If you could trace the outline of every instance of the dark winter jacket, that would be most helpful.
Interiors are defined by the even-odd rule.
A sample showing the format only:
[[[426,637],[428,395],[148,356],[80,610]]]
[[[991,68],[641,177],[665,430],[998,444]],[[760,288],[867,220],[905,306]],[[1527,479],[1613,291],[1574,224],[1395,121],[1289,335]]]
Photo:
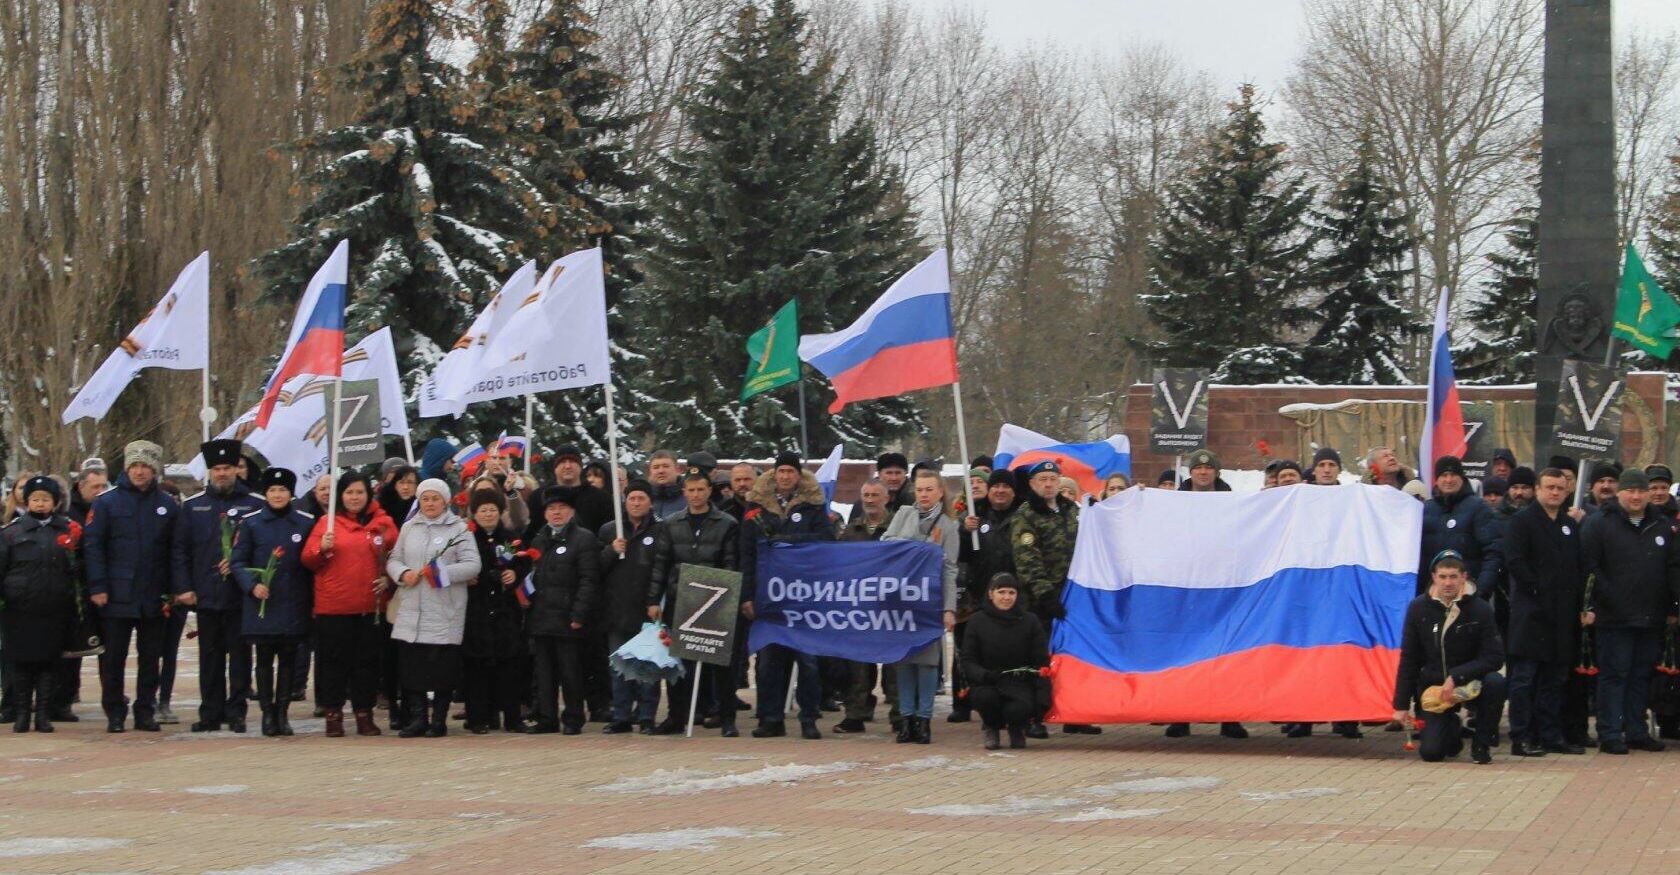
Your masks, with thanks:
[[[839,533],[837,540],[850,542],[871,541],[876,541],[881,539],[892,519],[894,513],[889,511],[884,514],[878,525],[871,529],[866,523],[864,509],[860,506],[854,509],[853,514],[850,520]]]
[[[1043,626],[1034,615],[1023,610],[1019,602],[1007,613],[988,602],[968,620],[962,643],[961,655],[963,675],[971,686],[993,686],[1006,677],[1002,672],[1022,668],[1037,669],[1049,664],[1047,637]],[[1032,675],[1012,676],[1032,680]]]
[[[761,474],[748,495],[749,509],[739,528],[740,567],[742,572],[742,603],[752,602],[756,594],[756,576],[758,552],[767,542],[831,541],[837,536],[826,510],[822,489],[811,472],[802,472],[794,491],[785,501],[776,494],[774,476],[772,471]]]
[[[231,539],[242,517],[263,507],[264,500],[235,484],[230,492],[224,495],[208,489],[186,499],[181,506],[181,519],[174,529],[172,552],[172,593],[178,595],[191,592],[196,595],[198,611],[232,611],[241,609],[244,597],[231,574],[224,576],[218,567],[223,558],[222,544],[224,528]]]
[[[84,532],[83,551],[90,595],[107,594],[109,603],[101,609],[102,616],[129,619],[162,617],[164,598],[172,593],[171,575],[174,528],[182,511],[178,503],[154,483],[144,491],[135,488],[124,474],[116,487],[97,498]]]
[[[1418,593],[1426,591],[1430,584],[1430,563],[1442,550],[1453,549],[1463,556],[1470,580],[1474,582],[1482,599],[1491,598],[1497,590],[1502,567],[1500,543],[1500,524],[1493,511],[1466,485],[1452,496],[1437,495],[1425,502],[1417,586]]]
[[[1509,615],[1507,655],[1565,665],[1575,658],[1585,580],[1581,525],[1572,520],[1566,510],[1560,509],[1554,520],[1536,501],[1511,516],[1505,525],[1502,545],[1508,580]]]
[[[535,592],[529,597],[530,605],[526,618],[526,633],[531,636],[583,637],[598,600],[600,587],[599,564],[599,545],[595,536],[575,519],[556,532],[545,523],[530,545],[539,553],[532,576]],[[571,629],[573,621],[583,625],[584,629]]]
[[[610,494],[585,482],[573,487],[575,498],[573,524],[583,528],[591,535],[615,518]],[[527,505],[530,521],[525,534],[525,542],[530,543],[548,527],[543,512],[542,497],[543,489],[539,488],[532,491],[527,500]]]
[[[445,479],[444,467],[453,457],[457,448],[445,438],[432,438],[424,448],[418,474],[422,480],[434,478]],[[397,520],[398,525],[402,524],[404,520]]]
[[[415,469],[405,466],[396,471],[392,480],[379,488],[377,495],[377,502],[399,529],[408,520],[417,497],[413,495],[406,499],[401,498],[397,491],[396,482]]]
[[[0,597],[7,613],[45,618],[61,618],[74,611],[77,576],[82,571],[75,550],[60,540],[71,540],[71,521],[60,513],[41,520],[27,513],[0,529]]]
[[[1645,513],[1637,527],[1619,506],[1585,517],[1582,527],[1582,548],[1586,575],[1593,577],[1591,600],[1596,626],[1611,628],[1661,628],[1669,617],[1680,613],[1675,604],[1680,600],[1680,540],[1668,518],[1658,513]]]
[[[1428,594],[1417,596],[1408,607],[1403,624],[1402,645],[1393,704],[1396,710],[1410,710],[1414,697],[1430,686],[1442,684],[1449,675],[1458,687],[1498,670],[1504,661],[1504,653],[1493,608],[1486,600],[1472,596],[1468,591],[1451,608]]]
[[[524,613],[518,599],[518,589],[533,566],[531,559],[523,554],[523,544],[510,529],[502,526],[490,533],[475,524],[472,528],[481,563],[476,583],[469,588],[462,642],[463,656],[475,659],[511,659],[525,654]],[[514,578],[511,584],[503,583],[502,576],[505,571],[513,571]]]
[[[960,540],[960,560],[967,569],[966,588],[969,601],[976,606],[986,603],[985,595],[991,578],[997,573],[1015,571],[1013,549],[1009,534],[1010,521],[1019,504],[998,512],[988,504],[982,506],[978,516],[981,522],[978,532],[980,547],[976,551],[972,534],[964,531]]]
[[[661,524],[657,533],[652,567],[644,607],[659,605],[668,621],[674,609],[674,601],[677,590],[679,565],[686,564],[729,570],[739,569],[740,534],[738,524],[733,517],[715,508],[711,508],[696,527],[694,518],[686,509]]]
[[[232,566],[235,580],[244,594],[242,629],[245,636],[304,636],[310,632],[314,590],[313,575],[301,560],[304,545],[315,525],[315,518],[307,513],[289,508],[278,512],[266,506],[243,516],[233,549]],[[269,597],[266,604],[252,595],[254,587],[262,582],[255,572],[263,570],[277,550],[279,555],[274,576],[268,583]]]
[[[663,521],[686,511],[687,503],[680,481],[664,485],[653,484],[651,490],[652,510],[655,520]]]
[[[604,591],[600,599],[601,607],[597,622],[603,623],[606,635],[635,635],[648,620],[647,612],[657,539],[662,537],[662,526],[651,514],[638,525],[634,525],[627,514],[623,519],[631,527],[627,536],[625,554],[621,558],[611,545],[617,537],[617,523],[609,522],[598,532],[600,572]]]

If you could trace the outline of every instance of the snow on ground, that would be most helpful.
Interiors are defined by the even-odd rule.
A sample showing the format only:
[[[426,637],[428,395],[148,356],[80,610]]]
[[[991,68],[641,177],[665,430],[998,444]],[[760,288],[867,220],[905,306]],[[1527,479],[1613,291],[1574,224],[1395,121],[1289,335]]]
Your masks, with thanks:
[[[640,778],[628,778],[592,788],[597,791],[663,796],[682,795],[739,788],[780,784],[794,784],[810,778],[849,771],[858,767],[858,762],[835,762],[824,764],[791,764],[766,767],[750,772],[719,775],[699,770],[680,769],[674,770],[659,770],[651,775]]]
[[[939,805],[923,808],[906,809],[908,813],[935,816],[958,817],[1004,817],[1051,812],[1084,804],[1085,800],[1077,797],[1029,797],[1009,796],[996,803],[960,803]]]
[[[400,864],[408,860],[411,855],[400,845],[373,845],[357,847],[348,847],[341,845],[313,845],[296,848],[298,856],[234,869],[203,873],[206,875],[354,875]]]
[[[775,838],[781,835],[775,832],[746,830],[729,827],[715,828],[695,828],[642,833],[636,833],[597,838],[584,843],[581,847],[588,849],[600,849],[642,851],[711,851],[717,849],[719,840],[730,839]]]
[[[1222,779],[1211,777],[1154,777],[1137,779],[1086,788],[1079,792],[1096,797],[1103,797],[1116,795],[1166,793],[1214,789],[1223,783]]]
[[[1084,810],[1072,815],[1055,818],[1053,822],[1066,823],[1095,822],[1099,821],[1139,819],[1157,816],[1168,812],[1173,809],[1159,808],[1129,809],[1112,809],[1104,807],[1098,807]]]
[[[1338,795],[1342,792],[1339,788],[1318,787],[1279,791],[1246,791],[1239,794],[1245,801],[1262,802],[1285,801],[1316,798]]]
[[[1072,790],[1075,795],[1060,797],[1026,797],[1012,796],[995,803],[953,804],[907,809],[908,813],[936,816],[965,817],[988,816],[1011,816],[1057,812],[1087,805],[1093,800],[1131,794],[1154,794],[1211,790],[1223,784],[1220,778],[1193,776],[1189,777],[1154,777],[1140,778]],[[1104,808],[1093,808],[1071,816],[1076,819],[1061,822],[1080,822],[1084,820],[1120,819],[1129,816],[1152,816],[1160,811],[1152,809],[1123,809],[1117,811]],[[1127,815],[1125,811],[1143,811],[1151,813]]]
[[[184,792],[199,795],[233,795],[243,793],[250,788],[246,785],[209,785],[184,788]]]
[[[132,840],[127,838],[73,837],[18,837],[0,839],[0,858],[17,858],[64,854],[97,852],[126,847],[132,844]]]
[[[961,759],[940,755],[936,755],[902,762],[890,763],[875,767],[880,771],[926,771],[933,770],[966,771],[981,770],[991,768],[993,764],[982,761]]]

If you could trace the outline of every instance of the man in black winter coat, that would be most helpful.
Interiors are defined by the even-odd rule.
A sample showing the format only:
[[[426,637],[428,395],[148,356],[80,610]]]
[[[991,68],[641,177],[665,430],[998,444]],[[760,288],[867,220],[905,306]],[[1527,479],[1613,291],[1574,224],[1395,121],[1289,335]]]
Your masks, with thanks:
[[[739,567],[739,537],[737,520],[710,505],[712,492],[708,476],[696,470],[685,475],[681,482],[685,509],[662,522],[655,538],[652,573],[643,599],[649,618],[673,617],[681,564],[731,570]],[[701,673],[705,679],[701,694],[710,689],[722,737],[737,737],[735,684],[736,666],[732,663],[726,666],[713,665]],[[669,684],[667,719],[654,730],[656,734],[672,734],[684,731],[698,666],[694,661],[685,661],[685,673],[679,681]]]
[[[1463,747],[1458,712],[1468,710],[1474,718],[1476,733],[1472,743],[1472,760],[1478,764],[1490,763],[1506,692],[1505,680],[1497,671],[1505,658],[1492,608],[1485,600],[1473,597],[1474,586],[1467,581],[1465,562],[1455,551],[1446,550],[1431,562],[1431,588],[1409,605],[1403,622],[1402,647],[1393,702],[1396,722],[1409,721],[1413,699],[1428,688],[1439,686],[1442,701],[1452,700],[1473,681],[1480,681],[1480,694],[1441,713],[1427,711],[1419,749],[1422,760],[1433,762],[1457,755]]]
[[[1565,739],[1562,724],[1563,692],[1580,639],[1579,613],[1585,584],[1580,527],[1567,513],[1568,480],[1560,469],[1547,468],[1539,476],[1535,500],[1509,517],[1505,524],[1503,551],[1509,579],[1510,613],[1507,654],[1508,660],[1512,755],[1542,757],[1546,752],[1580,754],[1584,748]]]
[[[607,523],[598,532],[600,573],[604,590],[600,624],[607,654],[614,652],[639,633],[643,624],[650,619],[646,598],[660,526],[654,517],[651,485],[641,480],[632,480],[624,489],[625,535],[619,535],[616,521]],[[603,730],[604,734],[621,734],[632,731],[632,710],[643,734],[652,734],[659,700],[659,683],[634,681],[611,671],[609,680],[611,695],[611,720]]]
[[[1631,747],[1654,752],[1664,750],[1663,743],[1651,737],[1646,716],[1653,667],[1661,655],[1664,624],[1675,622],[1680,589],[1680,539],[1666,517],[1649,509],[1648,480],[1641,469],[1628,469],[1620,474],[1615,503],[1586,518],[1582,534],[1586,573],[1592,578],[1588,609],[1581,620],[1596,629],[1598,651],[1597,726],[1601,753],[1626,754]]]
[[[570,486],[553,486],[542,491],[542,527],[530,543],[537,556],[532,574],[533,588],[525,624],[533,659],[536,719],[527,730],[530,734],[580,734],[585,717],[583,646],[587,623],[593,620],[599,585],[599,545],[593,532],[582,526],[575,513],[576,491]],[[564,695],[564,711],[558,707],[560,696]]]
[[[1424,503],[1424,512],[1417,589],[1421,595],[1431,584],[1431,561],[1443,551],[1452,550],[1461,556],[1476,591],[1486,600],[1496,592],[1502,565],[1499,522],[1492,510],[1470,490],[1461,461],[1457,457],[1443,456],[1436,462],[1433,498]]]
[[[591,534],[596,533],[604,525],[613,520],[612,492],[594,487],[582,479],[582,453],[576,445],[562,445],[556,452],[552,463],[556,484],[571,488],[575,508],[576,524]],[[543,489],[532,490],[528,500],[529,523],[524,538],[528,544],[544,528]]]

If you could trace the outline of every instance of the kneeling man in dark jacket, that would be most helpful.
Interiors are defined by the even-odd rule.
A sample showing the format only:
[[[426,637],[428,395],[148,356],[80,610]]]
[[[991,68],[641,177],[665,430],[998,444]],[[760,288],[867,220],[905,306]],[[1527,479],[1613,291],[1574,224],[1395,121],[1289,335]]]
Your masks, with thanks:
[[[1402,645],[1394,700],[1395,720],[1406,722],[1415,695],[1439,684],[1441,700],[1449,700],[1471,681],[1480,681],[1480,694],[1441,713],[1427,712],[1418,750],[1423,760],[1433,762],[1457,755],[1462,749],[1459,712],[1467,710],[1473,715],[1476,733],[1472,743],[1472,760],[1479,764],[1489,764],[1506,695],[1505,679],[1497,671],[1503,661],[1503,649],[1491,604],[1474,596],[1474,585],[1468,582],[1465,561],[1457,551],[1443,550],[1431,562],[1431,585],[1428,592],[1417,597],[1408,607],[1403,626]]]

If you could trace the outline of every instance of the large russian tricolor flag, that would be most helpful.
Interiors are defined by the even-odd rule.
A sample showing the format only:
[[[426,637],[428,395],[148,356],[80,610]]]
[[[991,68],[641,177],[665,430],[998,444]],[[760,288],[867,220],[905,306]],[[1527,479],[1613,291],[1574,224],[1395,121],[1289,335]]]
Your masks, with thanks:
[[[1083,511],[1063,600],[1068,616],[1055,624],[1052,640],[1053,721],[1072,723],[1377,720],[1390,717],[1403,617],[1414,593],[1422,504],[1395,489],[1371,486],[1312,487],[1302,485],[1250,493],[1202,493],[1133,489]]]
[[[340,241],[326,261],[311,279],[307,286],[278,366],[266,385],[256,418],[257,428],[266,428],[282,389],[291,378],[302,375],[337,377],[341,375],[345,335],[344,313],[347,295],[348,273],[348,240]]]
[[[956,349],[950,310],[950,287],[946,251],[939,249],[899,279],[850,326],[838,332],[800,337],[798,356],[828,377],[837,395],[828,412],[837,413],[849,403],[954,383],[958,380]]]
[[[1081,443],[1064,443],[1022,427],[1006,424],[1000,430],[993,461],[994,469],[1012,470],[1048,459],[1056,461],[1063,475],[1075,479],[1083,493],[1100,496],[1104,480],[1114,472],[1131,476],[1131,459],[1129,439],[1126,435],[1115,435],[1101,441]]]
[[[1450,350],[1450,334],[1448,326],[1450,293],[1443,287],[1439,299],[1433,332],[1424,429],[1420,442],[1419,476],[1432,483],[1435,462],[1441,457],[1449,455],[1462,458],[1467,448],[1465,428]]]

